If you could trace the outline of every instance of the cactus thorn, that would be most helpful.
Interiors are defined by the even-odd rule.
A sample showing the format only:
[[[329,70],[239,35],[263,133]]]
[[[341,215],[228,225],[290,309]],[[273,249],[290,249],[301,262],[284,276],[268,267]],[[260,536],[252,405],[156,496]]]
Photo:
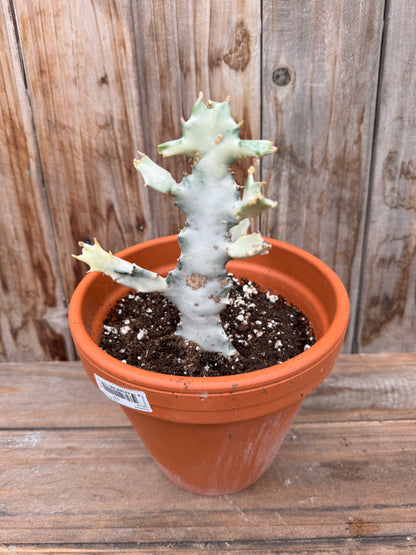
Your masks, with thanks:
[[[225,101],[225,102],[229,103],[230,101],[230,97],[231,99],[230,95],[227,95]]]
[[[215,140],[216,145],[217,144],[221,143],[223,139],[223,135],[222,134],[218,134]]]
[[[272,153],[273,153],[277,152],[278,148],[277,147],[273,145],[272,148]]]
[[[255,173],[255,169],[254,166],[250,166],[248,170],[248,174],[252,175],[253,174]]]
[[[198,96],[198,100],[201,101],[203,100],[203,96],[204,96],[202,91],[200,91]]]
[[[237,125],[237,126],[240,130],[243,125],[244,123],[244,120],[241,120]]]
[[[181,124],[184,125],[185,125],[186,122],[184,118],[182,116],[180,119]]]

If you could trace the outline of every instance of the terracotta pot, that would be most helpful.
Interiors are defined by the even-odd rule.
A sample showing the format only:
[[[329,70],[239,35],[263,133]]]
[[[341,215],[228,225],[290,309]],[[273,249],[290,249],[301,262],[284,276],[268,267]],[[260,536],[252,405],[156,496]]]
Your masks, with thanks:
[[[213,495],[235,492],[252,484],[265,472],[275,455],[302,401],[330,372],[341,347],[349,318],[349,300],[341,281],[324,263],[301,249],[267,238],[272,245],[270,254],[247,260],[237,260],[229,263],[228,269],[238,276],[249,278],[283,296],[300,308],[310,319],[318,340],[310,349],[284,363],[242,375],[206,378],[181,377],[157,374],[122,363],[104,352],[97,345],[104,319],[110,307],[129,291],[96,271],[84,277],[74,292],[69,308],[69,320],[72,336],[85,369],[94,384],[99,383],[106,394],[119,402],[132,405],[122,407],[162,471],[177,485],[192,492]],[[139,244],[123,251],[118,255],[164,275],[175,266],[180,252],[175,235]]]

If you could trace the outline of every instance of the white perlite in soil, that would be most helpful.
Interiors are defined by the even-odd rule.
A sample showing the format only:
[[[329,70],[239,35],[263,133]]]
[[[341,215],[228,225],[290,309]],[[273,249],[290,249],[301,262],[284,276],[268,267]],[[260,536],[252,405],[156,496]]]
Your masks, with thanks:
[[[237,352],[233,357],[227,357],[214,353],[204,351],[193,342],[184,340],[175,333],[179,319],[179,314],[176,308],[159,293],[131,293],[122,299],[112,311],[104,325],[100,346],[111,355],[128,364],[156,372],[189,376],[210,376],[242,373],[281,363],[311,347],[315,341],[314,332],[306,316],[297,308],[287,303],[282,297],[263,290],[251,281],[233,279],[227,307],[221,314],[222,326]]]

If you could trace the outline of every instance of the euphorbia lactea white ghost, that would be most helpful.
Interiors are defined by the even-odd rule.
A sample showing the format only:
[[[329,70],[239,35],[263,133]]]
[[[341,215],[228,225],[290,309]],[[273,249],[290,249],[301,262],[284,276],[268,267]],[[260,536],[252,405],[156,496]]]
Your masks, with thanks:
[[[219,315],[227,303],[230,284],[225,266],[230,259],[252,257],[256,255],[267,254],[270,248],[259,233],[248,234],[249,222],[248,218],[257,216],[276,203],[264,197],[261,192],[262,183],[253,181],[254,168],[250,167],[246,184],[243,193],[230,172],[230,166],[236,161],[243,158],[259,157],[277,151],[270,140],[240,140],[239,135],[240,126],[232,118],[228,101],[220,103],[210,101],[204,102],[201,93],[187,122],[183,120],[183,137],[159,145],[158,151],[165,157],[177,154],[184,154],[192,158],[194,163],[192,173],[186,176],[181,183],[176,183],[171,174],[144,155],[134,161],[134,166],[142,175],[147,185],[160,192],[171,194],[186,217],[186,224],[178,236],[181,253],[176,268],[169,273],[166,278],[117,257],[101,248],[96,240],[94,246],[81,242],[82,254],[75,257],[91,266],[89,271],[100,271],[119,283],[140,292],[162,292],[180,311],[180,321],[176,333],[185,339],[197,343],[202,349],[230,356],[236,352],[222,327]]]

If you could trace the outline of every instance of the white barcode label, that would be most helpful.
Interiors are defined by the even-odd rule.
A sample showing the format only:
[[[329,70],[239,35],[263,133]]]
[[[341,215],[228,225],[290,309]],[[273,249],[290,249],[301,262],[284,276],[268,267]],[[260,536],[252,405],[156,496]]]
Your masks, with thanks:
[[[109,399],[127,407],[146,412],[152,412],[152,409],[147,399],[146,392],[127,389],[112,383],[95,374],[94,374],[96,382],[99,388]]]

